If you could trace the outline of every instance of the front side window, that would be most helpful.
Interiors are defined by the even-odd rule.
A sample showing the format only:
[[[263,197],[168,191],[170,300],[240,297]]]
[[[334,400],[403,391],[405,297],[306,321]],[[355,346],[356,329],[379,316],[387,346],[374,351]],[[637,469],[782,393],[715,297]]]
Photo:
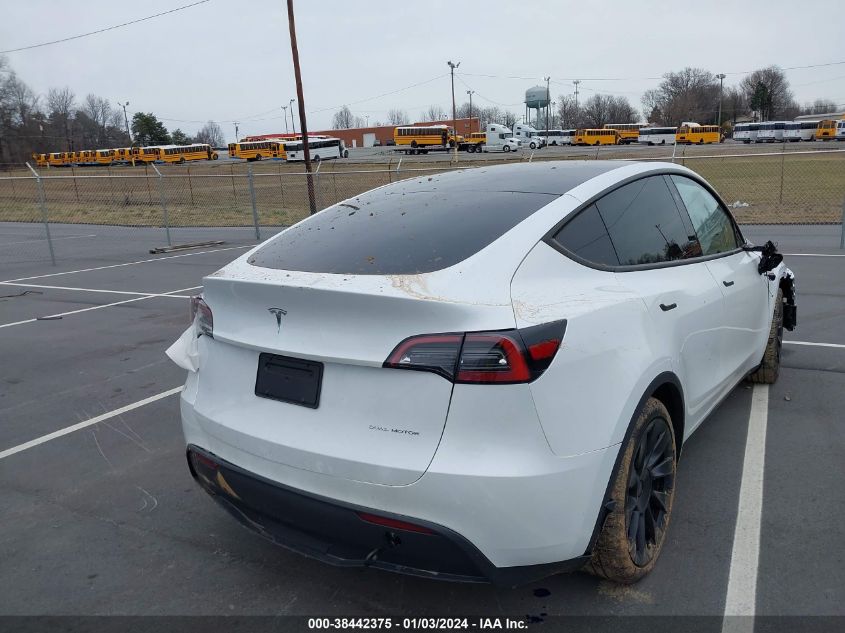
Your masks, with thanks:
[[[663,176],[652,176],[625,185],[604,196],[595,203],[607,229],[621,265],[626,266],[659,263],[701,256],[701,250],[692,228],[683,218],[676,204],[671,191]]]
[[[682,176],[673,175],[671,178],[676,187],[689,215],[700,243],[703,256],[712,255],[735,250],[739,246],[736,233],[731,219],[715,197],[701,185],[693,180]]]

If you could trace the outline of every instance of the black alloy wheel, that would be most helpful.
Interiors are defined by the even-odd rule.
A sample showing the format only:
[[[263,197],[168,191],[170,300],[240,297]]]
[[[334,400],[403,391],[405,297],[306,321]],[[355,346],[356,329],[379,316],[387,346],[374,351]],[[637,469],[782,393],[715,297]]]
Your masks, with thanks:
[[[668,498],[674,487],[674,447],[669,423],[661,417],[654,417],[640,437],[631,461],[628,477],[625,511],[629,553],[634,564],[641,567],[649,563],[655,554],[665,527],[669,502]]]

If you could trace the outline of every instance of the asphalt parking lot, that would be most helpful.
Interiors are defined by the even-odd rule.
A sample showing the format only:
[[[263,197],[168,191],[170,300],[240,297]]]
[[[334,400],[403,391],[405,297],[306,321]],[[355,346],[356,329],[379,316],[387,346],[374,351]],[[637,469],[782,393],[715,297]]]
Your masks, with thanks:
[[[148,240],[112,233],[102,227],[72,227],[57,236],[92,235],[57,242],[66,254],[55,268],[41,257],[14,265],[0,261],[0,403],[0,614],[210,615],[447,615],[453,613],[544,618],[548,615],[712,615],[715,629],[720,628],[732,581],[732,600],[747,598],[758,615],[845,615],[845,550],[842,546],[845,494],[845,253],[838,249],[839,226],[744,227],[751,240],[775,239],[796,275],[799,298],[799,329],[787,334],[780,380],[768,390],[766,434],[758,452],[764,457],[759,538],[737,531],[743,473],[752,400],[760,404],[759,392],[742,383],[685,445],[678,476],[678,494],[668,541],[655,571],[635,586],[616,586],[579,572],[512,589],[444,583],[371,570],[333,568],[278,548],[242,529],[195,485],[186,469],[176,393],[186,377],[163,353],[188,325],[188,295],[201,291],[202,277],[220,268],[254,243],[248,233],[226,233],[224,246],[155,256],[147,254]],[[0,245],[30,240],[39,248],[40,231],[27,225],[1,225]],[[760,552],[756,569],[731,569],[735,545]],[[736,584],[743,574],[756,579],[756,588]],[[183,235],[213,240],[213,230]],[[90,256],[91,239],[103,246]]]

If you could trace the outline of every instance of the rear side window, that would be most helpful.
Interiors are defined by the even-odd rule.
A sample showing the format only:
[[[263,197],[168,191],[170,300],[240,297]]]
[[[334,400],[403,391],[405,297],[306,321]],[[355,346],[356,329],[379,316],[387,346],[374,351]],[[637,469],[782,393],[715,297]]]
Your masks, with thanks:
[[[700,256],[701,250],[691,226],[684,219],[663,176],[652,176],[630,183],[615,190],[600,199],[595,203],[607,229],[621,265],[637,265],[658,263]]]
[[[737,236],[731,219],[715,197],[701,185],[693,180],[682,176],[673,175],[671,178],[677,189],[689,215],[700,243],[703,255],[711,255],[731,251],[738,248]]]
[[[619,266],[619,260],[602,219],[595,205],[592,205],[582,211],[559,230],[553,239],[566,250],[588,261],[608,266]]]

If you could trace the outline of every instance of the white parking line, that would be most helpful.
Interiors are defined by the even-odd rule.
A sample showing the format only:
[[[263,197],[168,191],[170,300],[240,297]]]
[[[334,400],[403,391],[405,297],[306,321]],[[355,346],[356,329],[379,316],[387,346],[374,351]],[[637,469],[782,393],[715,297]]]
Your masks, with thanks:
[[[78,423],[58,430],[5,450],[0,451],[0,460],[76,431],[123,414],[182,391],[183,387],[179,386],[136,402]]]
[[[722,629],[723,633],[743,631],[753,632],[756,603],[756,593],[760,545],[760,533],[763,493],[764,467],[769,391],[769,386],[759,384],[754,386],[750,411],[739,497],[738,509],[730,567]]]
[[[252,248],[256,245],[243,245],[210,250],[193,252],[148,259],[116,264],[69,271],[59,272],[22,278],[7,280],[3,283],[18,282],[64,275],[73,274],[108,269],[140,264],[160,261],[197,255],[220,252],[239,249]]]
[[[788,256],[799,257],[797,256],[806,257],[845,257],[845,254],[829,254],[807,253],[783,253],[784,256]]]
[[[0,329],[35,322],[39,320],[44,320],[57,319],[66,316],[94,310],[106,308],[168,295],[171,295],[201,288],[203,286],[196,286],[177,290],[159,295],[146,295],[112,303],[94,306],[76,310],[60,313],[14,322],[4,324],[0,324]]]
[[[163,297],[184,298],[190,298],[190,295],[179,295],[144,292],[138,292],[103,289],[97,289],[74,287],[69,287],[20,283],[4,282],[0,282],[0,285],[5,286],[59,290],[76,291],[86,292],[135,296]]]
[[[46,242],[48,240],[45,238],[37,238],[39,239],[27,240],[23,241],[5,242],[0,242],[3,246],[21,244]],[[51,240],[52,241],[88,238],[98,236],[95,234],[90,234],[86,235],[76,235],[70,236],[52,237]]]
[[[783,341],[783,344],[797,345],[802,346],[813,346],[817,347],[838,348],[845,348],[845,344],[824,343],[820,343],[803,341]]]

